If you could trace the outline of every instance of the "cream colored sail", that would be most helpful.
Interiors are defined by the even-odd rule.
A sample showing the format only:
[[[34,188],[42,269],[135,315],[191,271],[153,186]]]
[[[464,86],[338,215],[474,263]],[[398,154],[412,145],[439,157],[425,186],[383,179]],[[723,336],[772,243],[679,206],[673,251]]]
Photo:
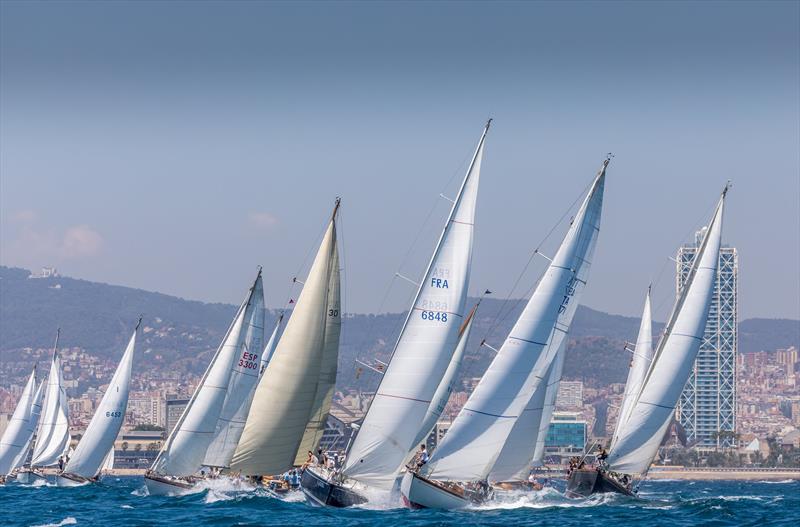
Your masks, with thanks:
[[[329,316],[328,300],[331,276],[337,264],[336,212],[339,204],[337,199],[337,204],[299,298],[269,364],[257,386],[243,433],[231,462],[231,469],[248,475],[279,474],[291,468],[314,406],[325,345],[325,332]]]
[[[332,260],[328,295],[327,314],[323,345],[322,359],[320,365],[320,370],[312,412],[295,457],[294,466],[302,465],[306,461],[308,451],[316,452],[318,446],[324,432],[333,397],[336,381],[341,328],[340,267],[338,251],[335,251]]]

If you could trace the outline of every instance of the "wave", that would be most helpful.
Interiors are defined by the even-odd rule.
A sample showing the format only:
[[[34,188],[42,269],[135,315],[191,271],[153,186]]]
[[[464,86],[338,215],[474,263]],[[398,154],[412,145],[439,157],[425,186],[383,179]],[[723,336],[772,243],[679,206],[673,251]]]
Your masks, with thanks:
[[[791,479],[786,479],[784,480],[764,480],[756,481],[756,483],[763,484],[792,484],[797,482],[797,480]]]
[[[53,523],[37,525],[30,526],[33,527],[60,527],[68,525],[74,525],[78,523],[74,517],[68,517],[57,523]]]

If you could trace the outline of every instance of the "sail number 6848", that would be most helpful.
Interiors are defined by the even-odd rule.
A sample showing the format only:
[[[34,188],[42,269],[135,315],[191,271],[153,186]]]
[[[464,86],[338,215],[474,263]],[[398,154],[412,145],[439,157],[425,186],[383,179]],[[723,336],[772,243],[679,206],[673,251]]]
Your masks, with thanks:
[[[421,313],[421,318],[424,320],[435,320],[443,322],[447,322],[448,314],[445,312],[431,311],[427,311],[423,310]]]

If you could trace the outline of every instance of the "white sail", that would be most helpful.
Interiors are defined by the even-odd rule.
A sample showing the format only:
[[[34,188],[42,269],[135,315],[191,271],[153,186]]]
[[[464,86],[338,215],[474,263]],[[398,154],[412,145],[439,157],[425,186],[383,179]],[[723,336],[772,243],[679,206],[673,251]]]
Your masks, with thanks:
[[[231,468],[246,474],[279,474],[291,468],[315,401],[324,347],[328,314],[328,300],[331,277],[337,258],[336,214],[339,204],[338,199],[335,209],[301,293],[269,364],[257,386],[242,436],[231,462]]]
[[[124,421],[128,403],[133,360],[137,333],[141,320],[137,324],[114,374],[83,436],[69,459],[64,471],[88,478],[92,478],[98,475],[108,451],[113,445]]]
[[[635,399],[639,396],[644,380],[653,358],[652,320],[651,309],[650,288],[648,288],[638,335],[629,370],[622,402],[618,418],[612,438],[611,449],[615,447],[619,434],[628,418],[633,407]]]
[[[448,367],[432,399],[422,423],[420,430],[415,438],[410,454],[412,456],[416,454],[416,445],[423,443],[431,433],[445,408],[456,385],[457,378],[463,362],[464,355],[477,308],[477,304],[469,313],[459,332],[459,339]]]
[[[552,368],[547,387],[544,406],[536,438],[534,453],[531,463],[532,466],[542,466],[544,461],[544,451],[545,443],[552,418],[555,409],[558,391],[563,372],[563,368],[566,354],[566,339],[558,352]]]
[[[0,476],[12,472],[14,460],[26,445],[29,439],[33,435],[34,429],[30,426],[31,414],[37,390],[36,383],[36,369],[34,368],[24,389],[14,411],[0,440]]]
[[[46,386],[46,382],[40,382],[37,388],[33,399],[30,413],[30,417],[28,425],[28,435],[23,447],[17,454],[11,464],[11,471],[24,465],[28,457],[31,452],[31,448],[40,419],[42,407],[42,403]]]
[[[544,431],[545,435],[552,415],[552,406],[548,406],[548,402],[553,404],[560,380],[565,352],[566,338],[561,338],[558,345],[559,349],[547,372],[547,382],[541,382],[515,424],[504,445],[489,475],[490,481],[511,481],[526,480],[530,471],[531,465],[535,462],[536,448],[539,442],[542,427],[545,422]],[[551,337],[555,340],[557,336]]]
[[[64,455],[68,450],[70,441],[67,398],[63,384],[60,357],[55,349],[48,378],[42,414],[37,434],[37,438],[31,463],[32,466],[47,466],[55,464],[60,456]]]
[[[242,318],[242,327],[239,332],[238,352],[234,361],[226,396],[216,427],[214,438],[208,448],[203,463],[206,466],[227,468],[241,436],[255,389],[259,379],[261,363],[259,353],[263,347],[265,309],[263,287],[260,272],[250,295],[249,301]]]
[[[575,307],[586,282],[584,268],[588,269],[598,235],[604,188],[606,160],[571,225],[562,243],[512,330],[464,407],[423,471],[433,478],[460,481],[484,480],[488,477],[514,425],[548,371],[557,351],[557,346],[549,346],[553,333],[568,333]]]
[[[104,459],[100,469],[100,473],[107,473],[113,470],[114,465],[115,461],[115,449],[113,443],[112,444]]]
[[[726,187],[693,262],[684,286],[680,292],[662,338],[656,350],[642,388],[607,460],[612,470],[627,474],[641,474],[647,470],[655,456],[674,413],[676,404],[690,373],[702,340],[717,276],[725,195],[727,191]]]
[[[278,334],[285,314],[281,312],[270,337],[266,344],[262,353],[260,369],[260,375],[262,375],[270,362],[278,342]]]
[[[201,467],[207,450],[214,437],[216,427],[227,393],[231,375],[235,363],[240,357],[241,351],[240,342],[246,309],[249,304],[254,285],[241,305],[223,340],[175,427],[163,446],[151,469],[158,473],[174,476],[188,476],[193,474]],[[260,280],[260,272],[256,281]]]
[[[332,259],[328,293],[327,316],[323,344],[322,356],[316,392],[311,413],[293,464],[297,466],[302,465],[306,459],[308,451],[316,451],[325,429],[331,405],[336,382],[341,328],[340,266],[338,252],[334,252]]]
[[[390,489],[404,460],[411,449],[435,394],[448,367],[465,314],[465,303],[469,281],[476,202],[485,140],[490,123],[486,124],[440,237],[399,336],[387,369],[347,458],[343,472],[347,476],[377,488]]]

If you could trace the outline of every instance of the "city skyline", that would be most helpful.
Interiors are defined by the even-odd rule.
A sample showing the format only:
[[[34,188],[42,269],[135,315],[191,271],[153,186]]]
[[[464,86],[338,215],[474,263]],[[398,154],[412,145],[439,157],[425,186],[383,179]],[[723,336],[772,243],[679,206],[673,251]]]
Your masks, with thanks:
[[[227,3],[179,4],[95,3],[47,4],[3,2],[0,67],[0,263],[36,269],[55,265],[66,275],[158,291],[200,301],[236,303],[257,264],[263,265],[268,306],[280,307],[293,294],[292,277],[301,275],[337,195],[342,196],[343,257],[347,274],[344,310],[363,313],[406,310],[413,288],[395,279],[385,303],[381,302],[396,271],[414,279],[425,265],[450,203],[438,195],[451,196],[487,117],[496,118],[487,142],[478,207],[471,295],[490,289],[505,299],[534,249],[587,185],[607,152],[613,152],[601,233],[585,305],[610,312],[634,316],[647,283],[654,282],[655,317],[663,320],[673,297],[669,258],[705,221],[726,180],[733,180],[724,242],[739,247],[742,267],[741,317],[800,318],[800,220],[798,64],[798,3],[687,3],[483,4],[464,4],[456,12],[435,4],[329,4]],[[522,296],[545,262],[537,257],[512,296]],[[566,228],[562,221],[542,249],[552,251]]]

